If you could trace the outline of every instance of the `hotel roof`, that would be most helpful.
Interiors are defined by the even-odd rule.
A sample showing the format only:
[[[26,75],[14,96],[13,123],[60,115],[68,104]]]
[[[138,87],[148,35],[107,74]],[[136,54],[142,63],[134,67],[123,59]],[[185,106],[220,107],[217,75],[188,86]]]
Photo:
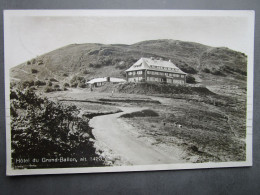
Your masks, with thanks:
[[[126,72],[131,71],[147,69],[148,70],[152,70],[168,72],[184,74],[187,74],[182,71],[175,65],[169,60],[170,61],[165,61],[161,59],[147,58],[140,58],[139,60],[128,69],[127,68]]]

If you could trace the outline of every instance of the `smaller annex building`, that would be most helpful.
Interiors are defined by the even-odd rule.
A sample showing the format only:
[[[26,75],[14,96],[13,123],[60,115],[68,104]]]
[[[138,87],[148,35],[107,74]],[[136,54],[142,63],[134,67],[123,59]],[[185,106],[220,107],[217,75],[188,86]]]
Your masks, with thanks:
[[[134,64],[128,69],[126,71],[126,78],[128,82],[140,82],[144,81],[151,82],[162,82],[166,83],[185,84],[186,82],[186,73],[182,71],[175,65],[169,60],[170,61],[165,61],[161,59],[149,58],[141,58]]]
[[[105,83],[123,83],[127,81],[125,79],[110,77],[104,77],[102,78],[96,78],[89,81],[86,83],[88,84],[95,87],[99,87],[105,85]]]

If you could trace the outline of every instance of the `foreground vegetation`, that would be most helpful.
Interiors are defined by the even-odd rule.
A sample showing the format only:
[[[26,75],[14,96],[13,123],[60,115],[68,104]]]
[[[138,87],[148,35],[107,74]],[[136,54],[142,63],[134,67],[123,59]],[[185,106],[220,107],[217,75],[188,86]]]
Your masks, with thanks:
[[[88,124],[88,120],[78,117],[79,111],[76,106],[71,106],[53,102],[38,96],[31,89],[19,89],[11,89],[10,97],[11,105],[11,138],[12,160],[12,165],[15,169],[30,168],[51,168],[74,167],[78,167],[105,166],[104,158],[100,157],[94,146],[92,131]]]

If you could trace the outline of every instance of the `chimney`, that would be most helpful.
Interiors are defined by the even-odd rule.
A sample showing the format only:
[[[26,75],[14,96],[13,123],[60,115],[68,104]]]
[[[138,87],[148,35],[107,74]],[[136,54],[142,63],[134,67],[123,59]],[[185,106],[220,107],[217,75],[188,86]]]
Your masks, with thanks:
[[[107,77],[107,82],[110,82],[110,77]]]
[[[171,62],[170,58],[169,61],[170,62]]]

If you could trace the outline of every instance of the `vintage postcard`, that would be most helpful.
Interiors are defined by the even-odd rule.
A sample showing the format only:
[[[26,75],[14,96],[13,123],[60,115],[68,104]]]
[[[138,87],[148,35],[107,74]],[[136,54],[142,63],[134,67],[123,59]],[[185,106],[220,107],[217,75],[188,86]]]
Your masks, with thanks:
[[[150,10],[5,10],[4,15],[5,71],[6,113],[7,175],[52,174],[166,170],[206,168],[252,166],[252,130],[253,84],[254,34],[254,11]]]

